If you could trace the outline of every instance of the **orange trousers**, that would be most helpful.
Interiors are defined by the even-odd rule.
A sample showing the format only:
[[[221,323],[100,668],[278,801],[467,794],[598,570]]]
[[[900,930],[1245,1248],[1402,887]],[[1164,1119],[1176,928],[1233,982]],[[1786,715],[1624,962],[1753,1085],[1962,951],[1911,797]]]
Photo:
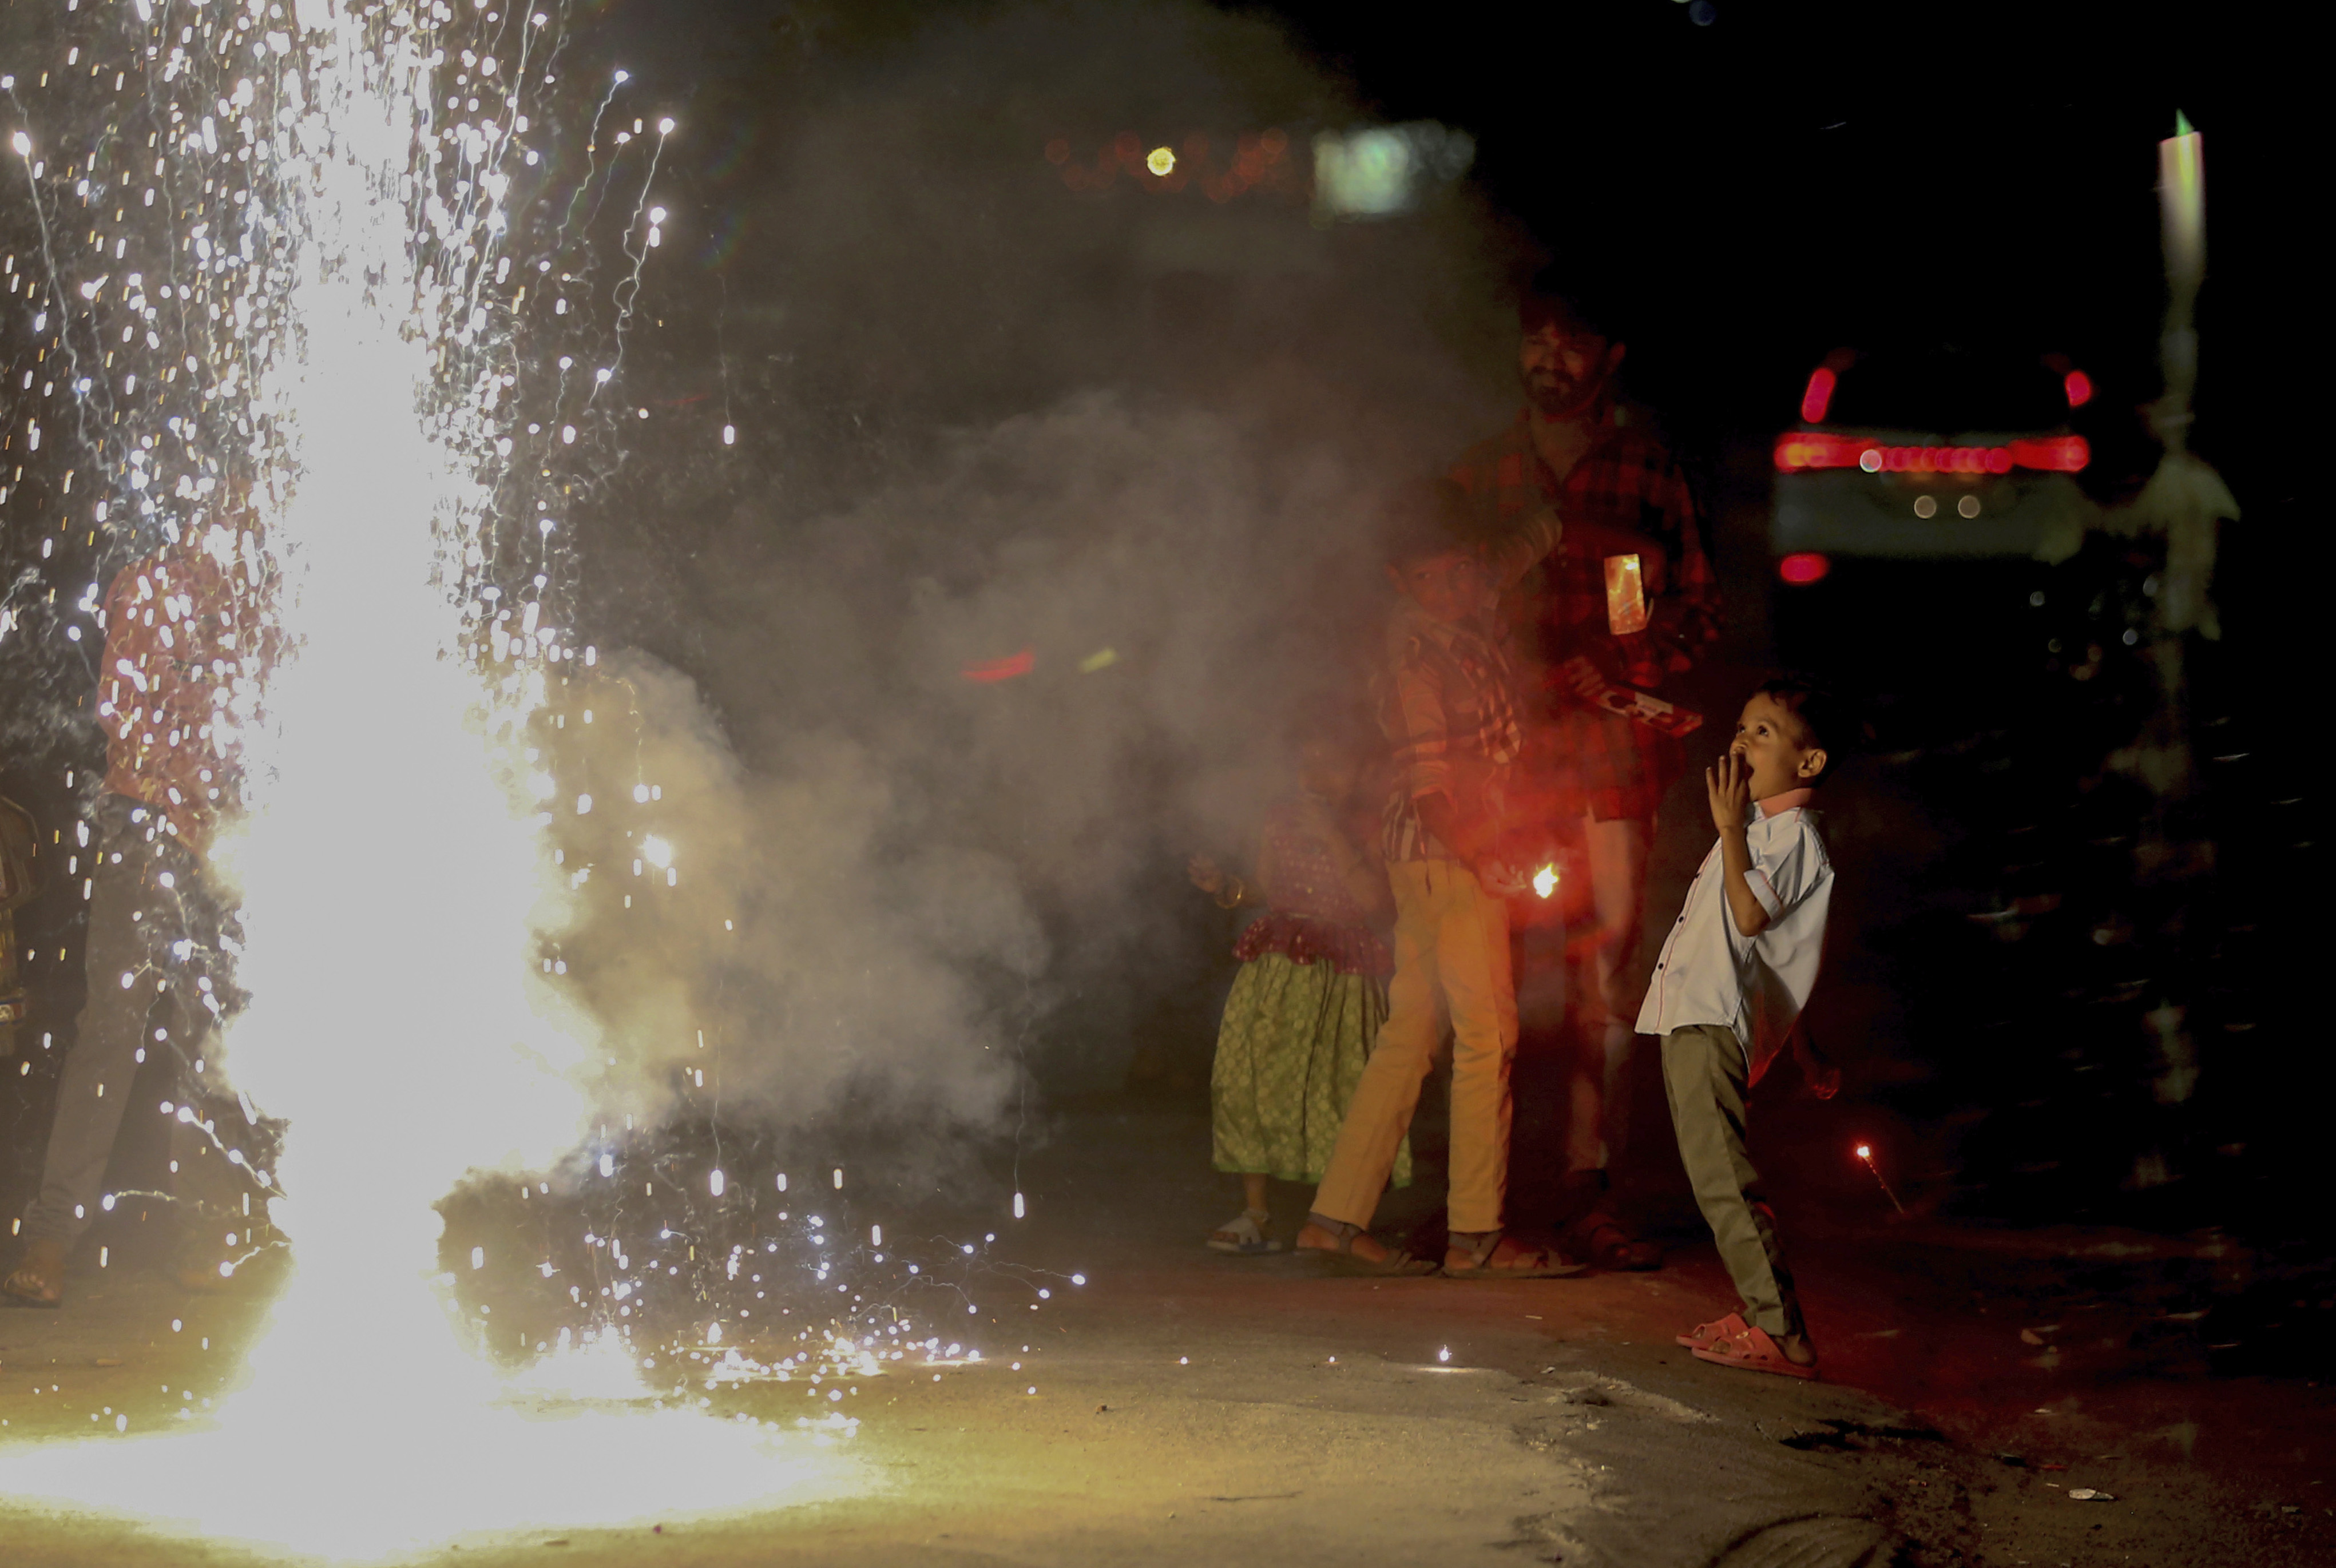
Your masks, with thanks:
[[[1510,1073],[1517,1038],[1517,1015],[1511,967],[1506,904],[1483,890],[1473,873],[1458,862],[1438,860],[1394,862],[1388,869],[1396,906],[1395,974],[1389,987],[1389,1011],[1349,1105],[1312,1210],[1328,1219],[1369,1226],[1448,1022],[1454,1037],[1448,1224],[1455,1232],[1487,1232],[1502,1228],[1512,1115]]]

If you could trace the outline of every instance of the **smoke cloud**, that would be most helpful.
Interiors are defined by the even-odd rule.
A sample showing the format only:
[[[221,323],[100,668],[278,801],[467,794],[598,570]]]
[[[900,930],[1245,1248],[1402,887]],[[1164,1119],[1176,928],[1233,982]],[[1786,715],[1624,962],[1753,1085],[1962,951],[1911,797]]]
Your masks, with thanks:
[[[605,1028],[634,1114],[656,1115],[676,1087],[723,1113],[795,1125],[846,1104],[988,1128],[1030,1074],[1053,1089],[1114,1087],[1155,1014],[1188,1016],[1221,936],[1180,873],[1186,852],[1236,850],[1285,772],[1292,724],[1358,705],[1385,596],[1374,543],[1384,496],[1499,423],[1511,394],[1508,325],[1496,300],[1506,241],[1455,186],[1386,223],[1324,224],[1306,190],[1309,138],[1373,119],[1271,27],[1197,7],[997,9],[900,34],[788,35],[741,88],[708,87],[689,119],[715,145],[667,203],[692,259],[652,274],[627,360],[627,396],[652,413],[579,523],[580,619],[611,652],[564,693],[552,751],[593,809],[557,811],[566,864],[598,866],[548,955]],[[1143,147],[1176,147],[1196,183],[1173,193],[1095,174],[1132,124]],[[1202,190],[1271,129],[1296,168],[1219,200]]]

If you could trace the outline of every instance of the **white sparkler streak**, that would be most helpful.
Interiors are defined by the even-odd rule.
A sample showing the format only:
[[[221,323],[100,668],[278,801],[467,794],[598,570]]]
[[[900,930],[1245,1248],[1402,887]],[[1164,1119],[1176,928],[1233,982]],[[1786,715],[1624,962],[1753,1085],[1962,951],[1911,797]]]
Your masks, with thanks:
[[[232,710],[250,781],[248,817],[218,845],[214,865],[244,906],[239,982],[253,998],[227,1040],[236,1086],[289,1125],[271,1215],[294,1242],[295,1266],[238,1388],[203,1432],[32,1447],[0,1454],[0,1501],[13,1495],[329,1557],[369,1559],[539,1523],[581,1526],[784,1503],[863,1484],[842,1459],[791,1431],[781,1447],[753,1426],[571,1403],[645,1397],[628,1357],[595,1344],[583,1378],[560,1357],[533,1388],[503,1382],[461,1339],[435,1281],[436,1200],[473,1170],[546,1166],[585,1136],[600,1054],[589,1022],[565,1008],[534,962],[540,940],[560,931],[567,885],[542,840],[521,731],[545,698],[545,643],[501,636],[489,657],[465,612],[499,596],[466,592],[498,521],[480,470],[505,432],[484,389],[504,343],[474,303],[504,230],[489,176],[511,139],[453,140],[433,122],[433,34],[404,12],[358,18],[329,0],[296,0],[302,41],[286,51],[274,120],[205,115],[164,149],[223,170],[242,141],[236,229],[198,205],[170,299],[189,321],[207,307],[214,364],[183,356],[205,410],[251,443],[256,530],[227,543],[258,587],[268,569],[287,649],[257,705]],[[153,527],[180,537],[148,474],[159,433],[127,422],[105,451]],[[189,442],[179,496],[191,508],[220,485],[220,465]],[[468,200],[443,201],[436,164],[451,153],[464,162]],[[218,52],[266,44],[221,33]]]
[[[552,238],[551,254],[558,255],[574,221],[577,206],[590,190],[597,173],[597,157],[601,123],[618,92],[629,79],[628,72],[618,70],[614,72],[608,86],[595,111],[586,140],[586,171],[571,196],[560,225]],[[597,216],[600,203],[595,201],[592,216]],[[589,215],[584,227],[589,228],[591,220]],[[614,163],[612,159],[611,174],[613,178]]]
[[[634,248],[634,234],[641,229],[643,215],[667,141],[674,123],[667,118],[659,122],[658,133],[623,243],[624,251],[634,266],[629,277],[620,281],[611,298],[619,309],[613,334],[616,344],[616,366],[621,366],[625,344],[625,331],[632,317],[650,244],[645,237],[638,251]],[[587,399],[588,406],[599,391],[598,385]],[[608,378],[603,375],[602,385]]]

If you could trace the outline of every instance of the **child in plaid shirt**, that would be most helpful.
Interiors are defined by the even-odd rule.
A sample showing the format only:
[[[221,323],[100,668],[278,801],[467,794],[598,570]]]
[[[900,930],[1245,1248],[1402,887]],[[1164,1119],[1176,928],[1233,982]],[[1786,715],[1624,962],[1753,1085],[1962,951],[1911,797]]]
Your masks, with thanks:
[[[1388,577],[1402,597],[1392,615],[1380,684],[1382,726],[1393,748],[1398,778],[1386,813],[1383,844],[1396,903],[1396,962],[1387,1018],[1357,1088],[1298,1247],[1346,1271],[1390,1274],[1435,1272],[1436,1264],[1395,1252],[1367,1233],[1448,1018],[1454,1032],[1449,1230],[1442,1272],[1452,1277],[1541,1278],[1573,1271],[1503,1232],[1511,1112],[1509,1071],[1517,1036],[1504,896],[1522,880],[1502,852],[1507,777],[1522,745],[1504,634],[1493,611],[1500,592],[1555,546],[1561,529],[1553,513],[1537,512],[1494,548],[1477,542],[1456,490],[1445,483],[1407,498],[1387,560]]]

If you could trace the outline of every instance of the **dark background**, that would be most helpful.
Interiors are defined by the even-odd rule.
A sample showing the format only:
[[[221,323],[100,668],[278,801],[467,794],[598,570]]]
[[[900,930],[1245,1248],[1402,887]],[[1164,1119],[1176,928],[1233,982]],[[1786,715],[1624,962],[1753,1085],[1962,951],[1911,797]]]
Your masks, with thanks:
[[[1379,119],[1437,119],[1477,137],[1471,184],[1525,243],[1563,262],[1630,329],[1633,386],[1681,427],[1707,438],[1786,419],[1806,371],[1831,347],[1893,336],[2039,345],[2092,368],[2107,396],[2154,397],[2156,322],[2163,307],[2155,151],[2179,110],[2207,135],[2210,281],[2202,301],[2201,444],[2259,507],[2291,502],[2302,481],[2309,399],[2296,395],[2318,182],[2314,131],[2290,64],[2300,35],[2209,5],[1716,4],[1706,26],[1676,0],[1604,0],[1561,6],[1359,7],[1301,3],[1223,9],[1278,24]],[[763,73],[870,68],[937,18],[997,15],[992,5],[709,3],[608,7],[611,54],[686,98]],[[1108,135],[1085,104],[1065,104],[1062,131]]]

